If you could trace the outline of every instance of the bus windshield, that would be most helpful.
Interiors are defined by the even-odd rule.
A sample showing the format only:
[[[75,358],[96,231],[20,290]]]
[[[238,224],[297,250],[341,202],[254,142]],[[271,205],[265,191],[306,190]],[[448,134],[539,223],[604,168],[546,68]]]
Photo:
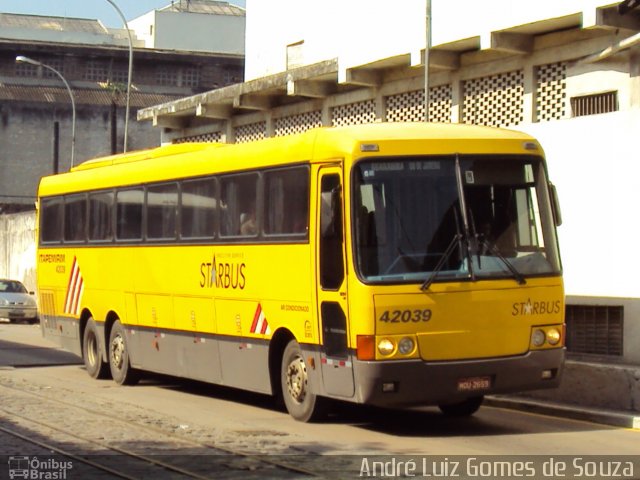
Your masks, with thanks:
[[[360,161],[354,168],[353,225],[356,267],[361,279],[368,283],[398,283],[421,282],[427,288],[432,282],[471,279],[515,278],[519,283],[525,283],[525,276],[560,274],[560,263],[543,162],[540,158],[529,156],[483,156],[467,156],[392,158]]]

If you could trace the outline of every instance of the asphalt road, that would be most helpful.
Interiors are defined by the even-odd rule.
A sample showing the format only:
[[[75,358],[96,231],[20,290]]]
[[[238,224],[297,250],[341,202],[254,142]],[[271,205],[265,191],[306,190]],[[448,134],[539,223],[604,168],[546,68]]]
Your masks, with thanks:
[[[179,432],[244,455],[298,455],[302,458],[349,455],[361,459],[382,455],[399,456],[435,456],[444,461],[462,456],[497,456],[516,455],[544,460],[563,456],[571,462],[577,457],[594,456],[604,462],[614,461],[621,455],[635,455],[636,467],[632,477],[640,478],[640,431],[610,427],[592,423],[485,406],[470,419],[453,419],[445,417],[433,408],[394,411],[337,403],[327,421],[321,424],[304,424],[295,421],[273,403],[270,397],[194,382],[159,376],[150,376],[134,387],[121,387],[109,380],[94,380],[89,377],[77,358],[55,348],[40,336],[39,326],[0,324],[0,399],[0,419],[4,425],[19,424],[18,418],[31,419],[44,418],[67,425],[73,424],[75,414],[62,413],[69,403],[86,405],[86,409],[146,422],[166,431]],[[9,443],[0,441],[0,455],[20,454]],[[59,408],[46,402],[58,402],[61,417],[50,416]],[[83,428],[91,433],[91,422],[85,419]],[[20,425],[26,431],[35,427]],[[109,439],[102,430],[100,436]]]

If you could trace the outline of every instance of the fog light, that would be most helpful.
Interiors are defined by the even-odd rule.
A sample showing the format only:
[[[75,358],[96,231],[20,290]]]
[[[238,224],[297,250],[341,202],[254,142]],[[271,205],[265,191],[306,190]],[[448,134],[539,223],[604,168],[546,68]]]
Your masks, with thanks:
[[[408,337],[403,337],[400,341],[398,345],[398,350],[400,354],[404,355],[408,355],[412,353],[415,347],[415,343],[414,343],[413,339],[412,339]]]
[[[383,383],[382,386],[382,392],[385,393],[392,393],[396,391],[396,386],[395,382],[389,382],[387,383]]]
[[[547,330],[547,340],[549,344],[554,346],[558,344],[559,343],[561,339],[561,335],[560,331],[554,328]]]
[[[544,344],[546,336],[544,331],[539,329],[538,329],[533,332],[532,339],[533,346],[540,347]]]
[[[555,374],[554,375],[554,370],[544,370],[542,373],[541,378],[544,379],[550,379],[554,378]]]
[[[395,349],[395,345],[394,344],[391,340],[387,339],[383,339],[379,341],[378,346],[378,350],[381,354],[386,356],[392,354]]]

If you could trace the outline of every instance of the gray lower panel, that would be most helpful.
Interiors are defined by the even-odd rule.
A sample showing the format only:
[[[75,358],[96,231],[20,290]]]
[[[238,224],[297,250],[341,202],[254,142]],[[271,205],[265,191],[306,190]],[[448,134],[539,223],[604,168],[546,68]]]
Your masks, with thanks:
[[[435,405],[445,403],[452,403],[480,395],[504,393],[557,387],[560,382],[565,353],[564,348],[531,352],[520,357],[432,363],[420,360],[371,362],[354,361],[355,382],[357,387],[355,401],[381,406]],[[491,387],[483,390],[459,391],[459,380],[471,377],[490,377]],[[543,370],[552,370],[556,375],[551,379],[542,379]],[[394,388],[388,388],[389,392],[383,392],[383,383]]]
[[[267,342],[253,343],[247,343],[235,338],[220,337],[219,346],[222,369],[222,384],[252,391],[272,394],[268,359],[269,355],[269,347]]]
[[[80,356],[82,355],[82,348],[79,330],[79,320],[73,318],[63,317],[41,316],[41,329],[44,337],[70,352]]]
[[[241,341],[247,339],[228,338],[219,336],[205,335],[190,332],[160,331],[126,326],[127,337],[131,350],[131,360],[134,367],[139,369],[239,388],[264,393],[271,393],[271,387],[268,366],[268,343],[249,343]]]

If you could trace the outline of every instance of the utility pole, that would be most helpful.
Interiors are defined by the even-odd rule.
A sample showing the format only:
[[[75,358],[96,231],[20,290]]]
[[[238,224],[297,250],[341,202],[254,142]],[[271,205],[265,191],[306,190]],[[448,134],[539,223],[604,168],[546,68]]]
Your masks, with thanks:
[[[429,93],[430,86],[429,75],[430,52],[432,41],[432,29],[431,6],[431,0],[426,0],[425,25],[425,43],[424,66],[425,71],[424,74],[424,107],[425,111],[424,114],[425,122],[430,122],[429,113],[430,98]]]

